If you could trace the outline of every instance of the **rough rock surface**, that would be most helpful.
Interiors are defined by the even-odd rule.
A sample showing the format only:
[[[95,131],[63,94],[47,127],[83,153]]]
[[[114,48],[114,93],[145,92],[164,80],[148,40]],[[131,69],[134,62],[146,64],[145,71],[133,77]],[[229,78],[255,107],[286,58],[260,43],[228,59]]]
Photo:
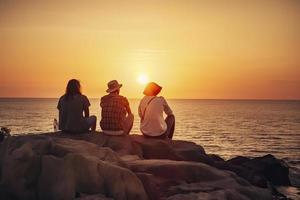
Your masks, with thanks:
[[[154,139],[150,139],[137,135],[123,137],[117,136],[107,136],[99,132],[93,133],[73,135],[58,132],[39,135],[26,135],[7,138],[0,145],[0,199],[22,199],[26,200],[45,199],[66,200],[70,199],[85,200],[107,200],[111,199],[120,200],[126,199],[133,200],[139,200],[148,199],[152,200],[165,199],[172,200],[179,199],[183,200],[194,199],[272,199],[272,184],[281,185],[289,184],[288,169],[283,162],[269,155],[265,157],[252,159],[241,158],[225,161],[217,155],[207,155],[202,147],[191,142]]]
[[[0,154],[1,170],[1,197],[7,199],[41,199],[45,200],[49,199],[62,200],[75,198],[76,193],[95,194],[101,193],[108,197],[119,200],[128,199],[148,199],[142,183],[133,172],[129,170],[119,156],[110,149],[105,147],[100,147],[95,144],[80,140],[76,140],[63,138],[52,138],[48,136],[20,136],[18,137],[12,137],[6,140],[1,146]]]

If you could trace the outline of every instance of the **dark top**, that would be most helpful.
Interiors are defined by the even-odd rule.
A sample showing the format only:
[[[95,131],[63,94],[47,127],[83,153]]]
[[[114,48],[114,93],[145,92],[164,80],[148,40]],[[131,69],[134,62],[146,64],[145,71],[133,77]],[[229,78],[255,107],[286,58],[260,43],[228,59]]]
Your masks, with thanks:
[[[81,95],[79,94],[69,97],[68,100],[67,100],[65,95],[61,96],[59,100],[57,107],[59,111],[59,129],[61,130],[75,132],[79,132],[88,130],[88,125],[86,120],[84,119],[83,112],[86,109],[90,106],[90,103],[88,99],[85,95]]]

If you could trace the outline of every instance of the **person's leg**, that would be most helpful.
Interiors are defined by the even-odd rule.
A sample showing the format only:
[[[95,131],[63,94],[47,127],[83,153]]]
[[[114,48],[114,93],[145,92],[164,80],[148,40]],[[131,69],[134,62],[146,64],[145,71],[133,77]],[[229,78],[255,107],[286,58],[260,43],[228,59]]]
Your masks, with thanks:
[[[165,133],[166,134],[168,138],[172,139],[174,133],[175,127],[175,116],[173,115],[169,115],[165,120],[165,121],[167,125],[167,129]]]
[[[126,118],[123,123],[123,127],[124,135],[128,135],[130,132],[133,126],[134,116],[133,114],[129,114]]]
[[[96,129],[96,123],[97,119],[96,116],[93,115],[87,118],[88,125],[91,130],[91,131],[95,131]]]

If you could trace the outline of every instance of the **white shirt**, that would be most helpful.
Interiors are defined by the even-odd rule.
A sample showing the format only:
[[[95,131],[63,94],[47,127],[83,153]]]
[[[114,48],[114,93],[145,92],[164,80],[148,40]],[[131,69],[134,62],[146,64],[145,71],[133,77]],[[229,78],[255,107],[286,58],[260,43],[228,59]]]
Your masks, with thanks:
[[[164,134],[167,129],[167,125],[163,116],[163,112],[164,112],[168,115],[172,115],[173,113],[169,106],[164,98],[165,97],[144,96],[140,102],[140,104],[138,109],[139,113],[139,117],[140,115],[141,119],[144,112],[144,118],[141,122],[140,127],[141,132],[146,135],[153,136],[159,136],[163,134]],[[154,98],[150,103],[147,107],[148,102],[153,98]],[[147,108],[145,112],[145,110],[146,106]]]

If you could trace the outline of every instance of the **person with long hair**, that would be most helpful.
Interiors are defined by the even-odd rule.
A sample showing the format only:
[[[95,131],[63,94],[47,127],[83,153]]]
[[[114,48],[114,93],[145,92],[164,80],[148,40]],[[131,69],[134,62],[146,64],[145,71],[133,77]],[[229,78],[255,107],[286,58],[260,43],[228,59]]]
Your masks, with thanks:
[[[160,92],[162,88],[157,83],[151,82],[147,84],[147,85],[143,93],[145,96],[141,100],[138,108],[138,112],[141,119],[140,124],[140,129],[145,137],[157,138],[166,139],[164,138],[172,139],[174,133],[175,125],[175,117],[172,111],[167,102],[163,96],[157,96]],[[163,116],[164,112],[167,116],[165,120]]]
[[[96,116],[89,116],[89,110],[90,102],[86,96],[82,94],[81,90],[81,86],[79,80],[73,79],[69,80],[67,85],[65,94],[60,97],[57,107],[59,111],[59,129],[66,132],[77,133],[86,132],[90,130],[95,132],[96,126]]]

